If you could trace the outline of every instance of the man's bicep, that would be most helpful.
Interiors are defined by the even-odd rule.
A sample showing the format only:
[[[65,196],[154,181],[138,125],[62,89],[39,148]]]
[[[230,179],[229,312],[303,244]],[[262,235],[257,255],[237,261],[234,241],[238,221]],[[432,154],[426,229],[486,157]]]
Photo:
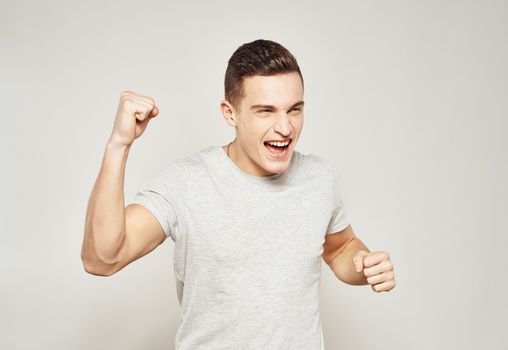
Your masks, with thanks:
[[[356,237],[356,236],[350,223],[347,227],[340,231],[333,233],[325,235],[325,241],[323,245],[323,250],[322,257],[325,262],[329,265],[335,256],[336,257],[343,250],[352,239]]]
[[[149,253],[164,241],[165,237],[164,231],[161,224],[151,211],[139,204],[134,203],[129,205],[125,208],[125,240],[119,255],[119,260],[115,269],[119,270],[134,261]]]

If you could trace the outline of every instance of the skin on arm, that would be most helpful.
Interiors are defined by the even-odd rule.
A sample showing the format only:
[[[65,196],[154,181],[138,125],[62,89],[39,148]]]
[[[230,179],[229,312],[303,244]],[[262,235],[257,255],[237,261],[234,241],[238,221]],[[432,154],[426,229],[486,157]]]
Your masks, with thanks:
[[[130,204],[125,209],[125,215],[126,221],[125,230],[125,237],[119,251],[116,261],[111,267],[111,273],[115,273],[127,265],[136,260],[149,253],[164,241],[164,233],[162,227],[159,222],[147,208],[137,204]]]
[[[95,275],[108,276],[113,274],[131,262],[143,256],[152,250],[163,241],[164,237],[163,229],[157,219],[145,208],[140,205],[132,204],[125,208],[124,199],[124,180],[126,164],[129,151],[133,141],[142,134],[149,120],[158,114],[158,110],[151,98],[127,91],[122,93],[115,121],[114,129],[106,147],[100,171],[91,193],[87,208],[81,257],[85,271]]]
[[[353,258],[358,251],[363,250],[369,252],[368,248],[363,243],[355,234],[351,225],[349,225],[341,231],[331,234],[326,235],[323,247],[322,257],[325,262],[332,270],[337,278],[343,282],[352,285],[363,285],[367,284],[366,278],[362,272],[356,272],[353,260]]]

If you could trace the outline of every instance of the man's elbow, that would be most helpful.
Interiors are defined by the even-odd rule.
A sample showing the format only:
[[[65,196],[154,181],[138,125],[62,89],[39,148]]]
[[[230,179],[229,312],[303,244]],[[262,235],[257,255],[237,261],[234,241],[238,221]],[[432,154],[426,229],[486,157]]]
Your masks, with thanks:
[[[115,274],[119,269],[115,269],[115,265],[108,264],[102,263],[96,259],[94,259],[82,254],[81,258],[84,270],[88,273],[93,275],[106,277]]]
[[[110,276],[117,272],[120,268],[119,267],[121,264],[120,259],[118,255],[112,256],[112,252],[108,249],[106,252],[95,245],[89,240],[85,240],[81,248],[81,259],[84,270],[88,273],[93,275],[102,276]]]
[[[87,273],[92,275],[99,276],[107,277],[112,275],[117,271],[102,269],[98,269],[94,267],[84,264],[84,269]]]

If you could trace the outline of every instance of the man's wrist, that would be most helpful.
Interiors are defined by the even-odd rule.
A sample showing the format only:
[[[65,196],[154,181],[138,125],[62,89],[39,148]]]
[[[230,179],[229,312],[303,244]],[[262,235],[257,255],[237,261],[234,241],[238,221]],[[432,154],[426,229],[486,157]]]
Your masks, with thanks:
[[[109,139],[106,145],[106,149],[109,151],[121,151],[126,152],[130,149],[131,145],[127,145],[116,142],[114,140],[110,139]]]
[[[339,280],[351,285],[363,285],[368,284],[366,278],[362,272],[356,272],[353,260],[354,255],[360,250],[364,250],[369,251],[363,242],[357,237],[354,237],[346,246],[333,260],[332,265],[332,269]]]

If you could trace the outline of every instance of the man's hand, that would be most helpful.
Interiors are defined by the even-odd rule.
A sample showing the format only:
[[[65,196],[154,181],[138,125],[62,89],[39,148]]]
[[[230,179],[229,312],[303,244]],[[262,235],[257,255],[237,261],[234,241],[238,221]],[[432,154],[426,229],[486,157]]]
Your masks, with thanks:
[[[362,272],[366,278],[368,283],[375,292],[387,291],[388,292],[396,286],[394,278],[393,266],[388,253],[383,251],[373,252],[368,252],[364,250],[359,250],[352,259],[355,267],[356,272]]]
[[[136,138],[138,138],[144,131],[150,119],[155,117],[158,115],[159,111],[154,101],[151,97],[141,95],[131,91],[123,91],[120,96],[120,100],[117,111],[111,136],[109,142],[117,145],[126,146],[130,146]]]

